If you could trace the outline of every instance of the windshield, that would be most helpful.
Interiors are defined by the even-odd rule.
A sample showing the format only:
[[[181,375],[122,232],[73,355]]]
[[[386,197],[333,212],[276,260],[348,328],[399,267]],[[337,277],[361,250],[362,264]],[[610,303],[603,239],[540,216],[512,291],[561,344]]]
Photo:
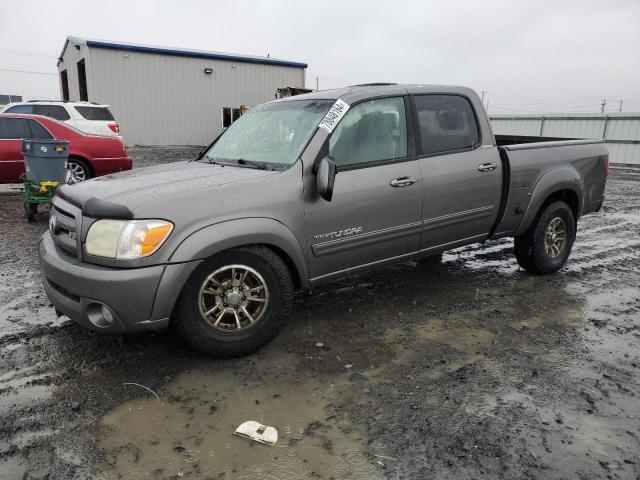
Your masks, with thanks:
[[[276,168],[286,168],[295,162],[318,125],[333,103],[333,100],[296,100],[260,105],[253,108],[234,122],[205,154],[201,159],[213,161],[231,161],[260,162]]]

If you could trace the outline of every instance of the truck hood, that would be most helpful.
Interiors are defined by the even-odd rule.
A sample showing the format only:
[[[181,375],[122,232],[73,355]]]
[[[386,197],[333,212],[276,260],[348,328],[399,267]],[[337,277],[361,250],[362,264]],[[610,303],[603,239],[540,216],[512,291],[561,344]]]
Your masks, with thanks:
[[[141,205],[150,201],[159,201],[184,192],[208,189],[213,192],[227,185],[256,178],[273,176],[281,172],[240,167],[215,165],[204,162],[178,162],[169,164],[137,169],[101,177],[72,185],[64,185],[60,190],[60,195],[78,206],[83,206],[89,199],[94,198],[126,206],[133,211]]]

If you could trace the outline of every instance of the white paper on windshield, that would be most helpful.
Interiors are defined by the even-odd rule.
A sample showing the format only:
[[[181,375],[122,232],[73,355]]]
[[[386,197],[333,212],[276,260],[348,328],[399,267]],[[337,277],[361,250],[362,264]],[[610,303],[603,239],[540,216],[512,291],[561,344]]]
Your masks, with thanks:
[[[319,125],[319,128],[324,128],[327,132],[331,133],[340,120],[346,113],[350,107],[350,106],[340,99],[338,99],[333,105],[329,111],[322,120]]]

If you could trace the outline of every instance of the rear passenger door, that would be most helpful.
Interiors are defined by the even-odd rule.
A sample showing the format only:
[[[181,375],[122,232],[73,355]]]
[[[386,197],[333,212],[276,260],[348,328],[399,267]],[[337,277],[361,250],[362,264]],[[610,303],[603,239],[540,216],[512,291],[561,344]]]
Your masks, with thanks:
[[[412,96],[418,132],[417,140],[423,179],[422,195],[423,199],[423,231],[420,249],[425,253],[454,247],[458,244],[482,240],[489,233],[497,218],[501,198],[502,168],[497,149],[494,145],[483,145],[476,114],[469,99],[463,95],[443,94],[426,94]]]
[[[309,240],[309,264],[312,280],[326,279],[400,257],[418,253],[421,229],[421,179],[420,168],[408,141],[407,113],[409,109],[408,97],[397,96],[364,101],[351,106],[326,142],[321,154],[333,157],[337,170],[331,202],[320,199],[306,203],[305,221]]]

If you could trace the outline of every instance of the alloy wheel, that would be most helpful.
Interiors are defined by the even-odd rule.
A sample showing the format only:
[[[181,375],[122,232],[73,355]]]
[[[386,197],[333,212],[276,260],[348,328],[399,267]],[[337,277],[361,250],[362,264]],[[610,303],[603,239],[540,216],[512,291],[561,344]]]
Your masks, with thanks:
[[[564,220],[559,217],[554,217],[548,225],[545,237],[545,242],[544,246],[546,255],[551,258],[557,258],[565,251],[567,230]]]
[[[267,284],[262,276],[254,269],[244,265],[235,264],[221,267],[208,276],[204,281],[199,291],[198,298],[198,304],[201,315],[210,326],[217,330],[225,332],[238,331],[251,327],[263,318],[269,304],[270,296]]]
[[[67,168],[69,173],[67,183],[72,184],[78,183],[84,181],[87,175],[85,167],[81,164],[77,162],[71,161],[67,161]]]

